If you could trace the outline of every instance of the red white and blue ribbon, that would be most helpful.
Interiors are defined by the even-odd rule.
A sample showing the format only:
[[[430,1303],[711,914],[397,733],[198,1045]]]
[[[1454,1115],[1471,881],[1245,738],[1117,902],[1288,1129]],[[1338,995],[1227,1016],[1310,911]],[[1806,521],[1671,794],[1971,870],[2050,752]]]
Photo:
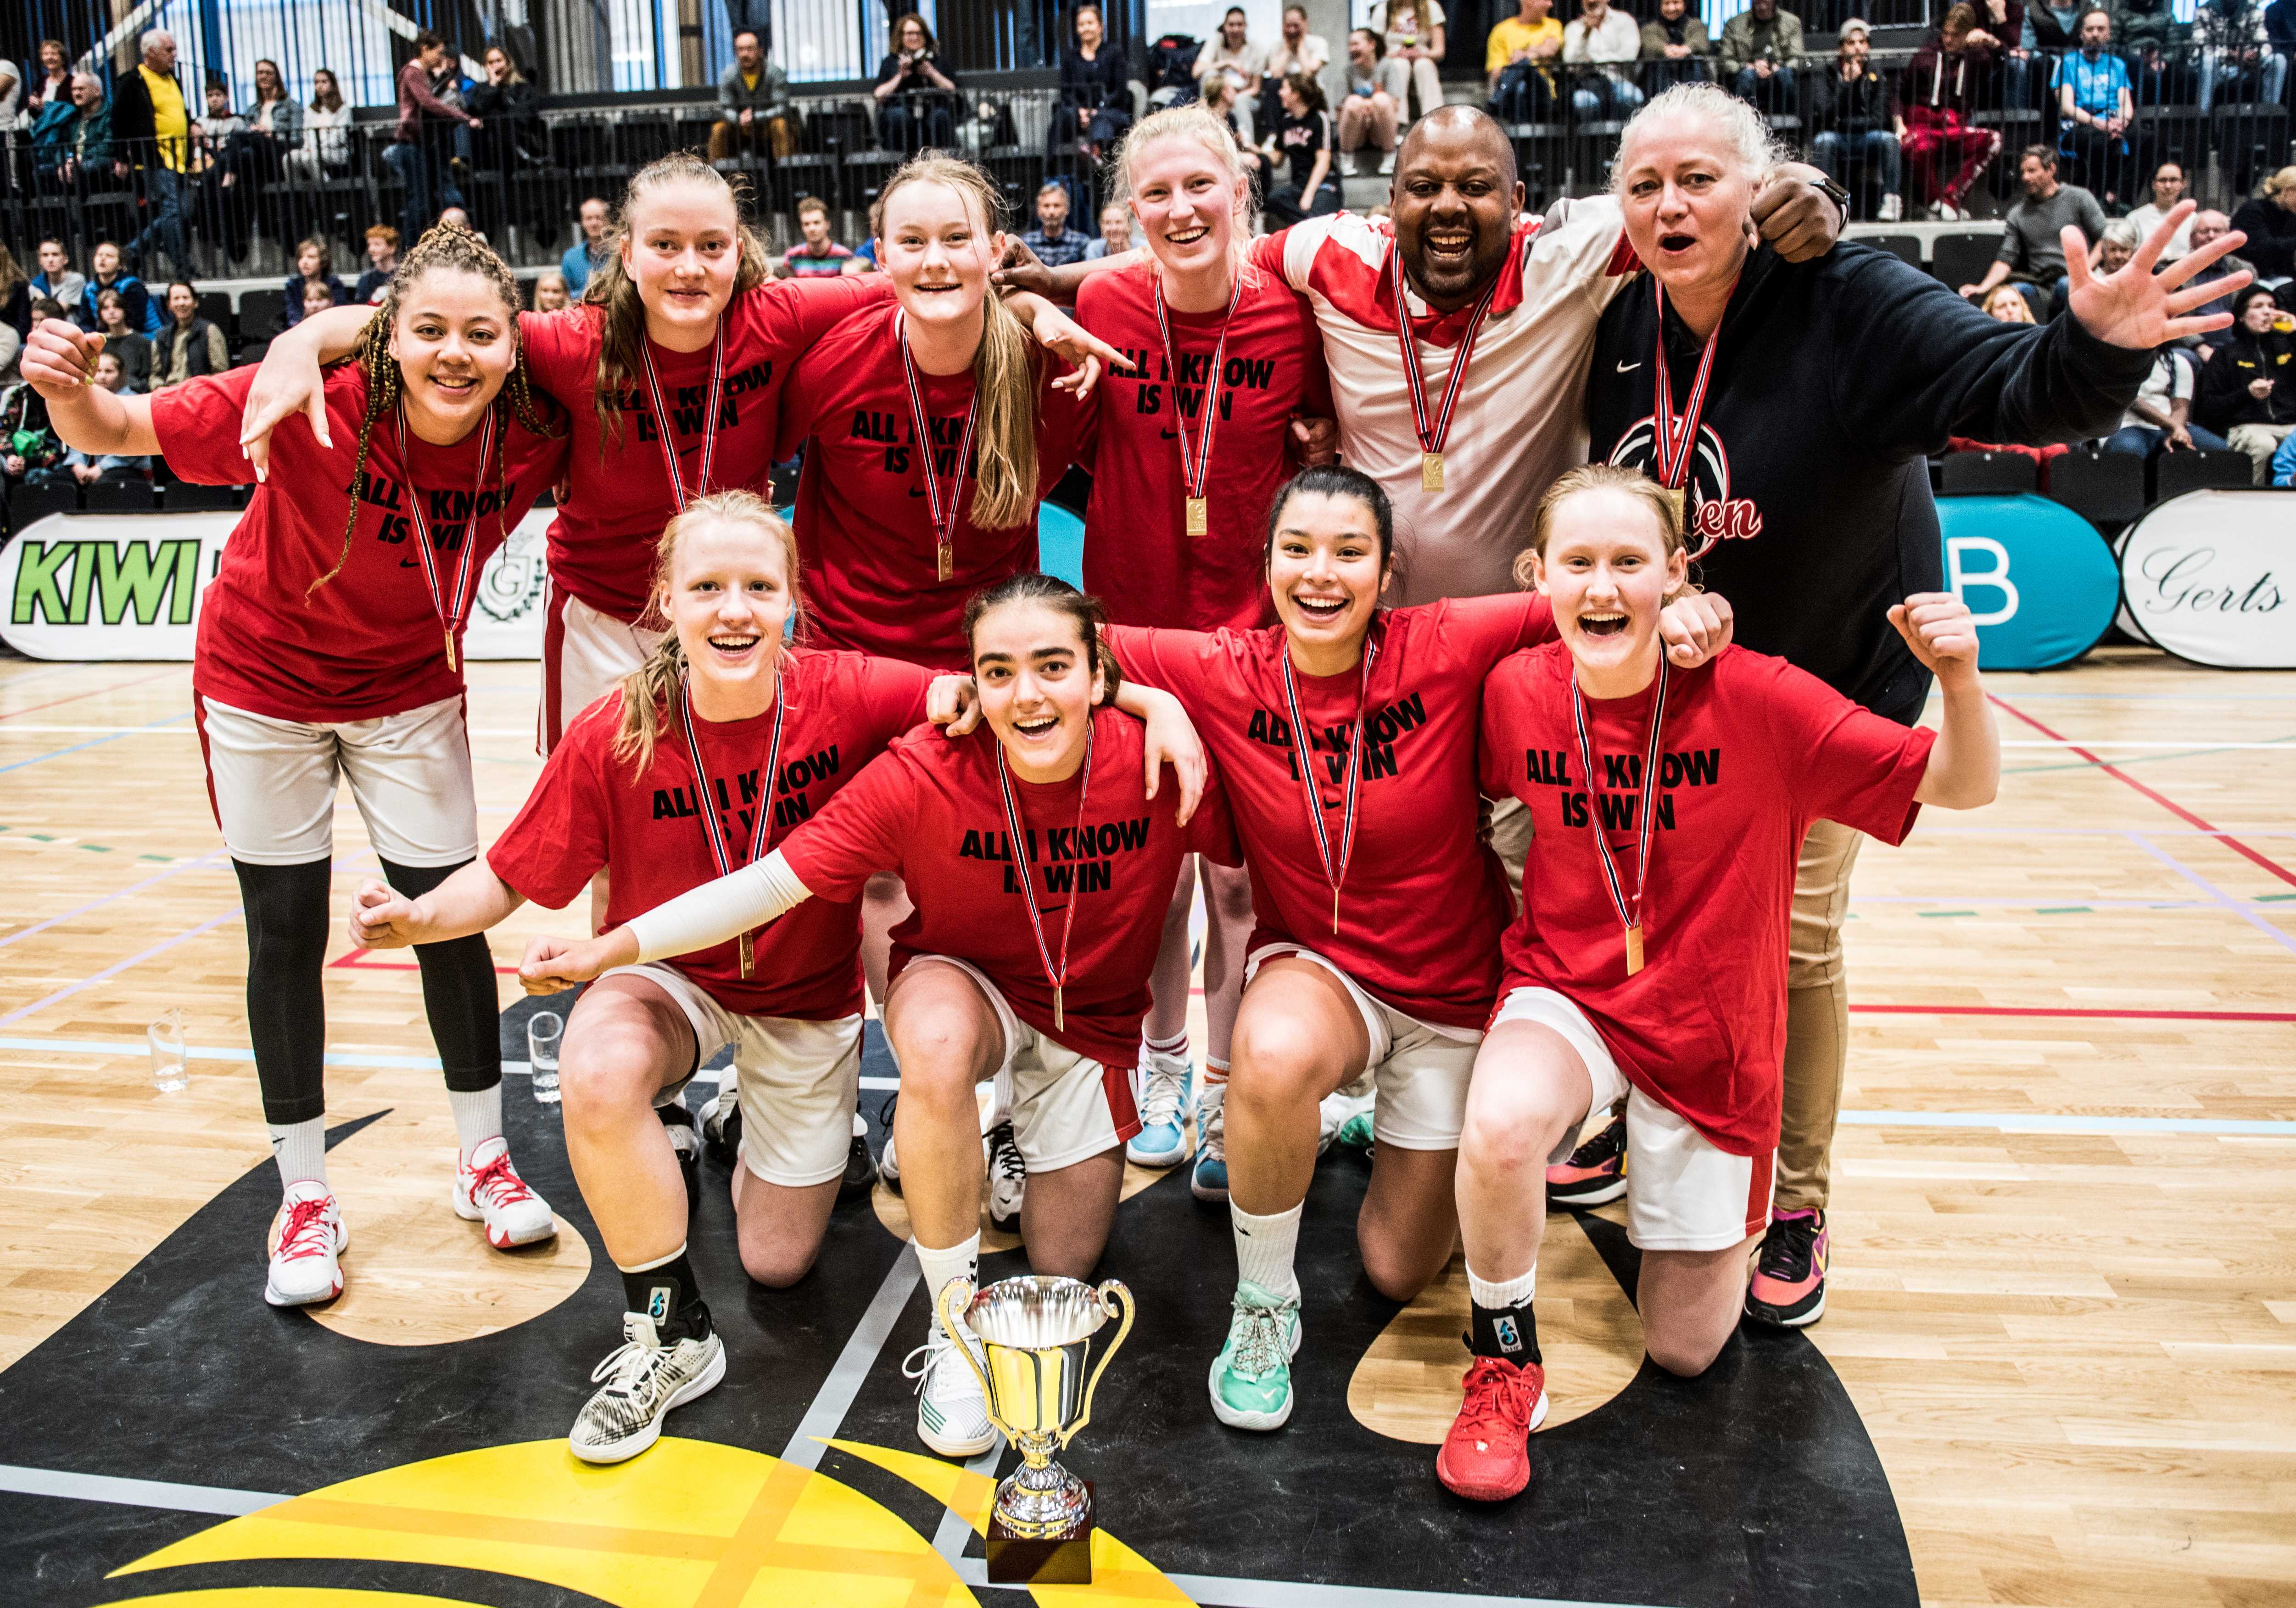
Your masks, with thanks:
[[[1628,975],[1639,971],[1644,964],[1642,908],[1651,860],[1655,797],[1660,766],[1660,736],[1669,685],[1669,664],[1662,652],[1660,658],[1648,738],[1641,777],[1636,876],[1629,902],[1599,810],[1592,808],[1596,783],[1584,691],[1573,684],[1574,730],[1590,808],[1590,824],[1611,898],[1626,933]]]
[[[1440,456],[1477,337],[1493,303],[1503,275],[1494,281],[1472,308],[1438,411],[1431,420],[1426,383],[1412,324],[1399,249],[1390,247],[1389,259],[1403,363],[1414,414],[1414,425],[1423,455]]]
[[[947,580],[954,575],[955,528],[958,520],[964,486],[969,469],[978,410],[978,391],[969,402],[954,476],[944,505],[932,441],[915,365],[906,340],[905,319],[896,319],[895,332],[912,410],[913,431],[937,543],[937,572],[939,579]]]
[[[1160,288],[1154,294],[1154,307],[1168,365],[1167,371],[1174,398],[1175,432],[1181,453],[1185,496],[1193,502],[1201,502],[1206,494],[1217,408],[1215,405],[1224,362],[1225,342],[1243,289],[1242,276],[1238,275],[1216,345],[1210,375],[1204,389],[1201,437],[1192,460],[1185,419],[1178,417],[1177,397],[1181,373],[1179,356],[1174,346],[1164,297]]]
[[[1313,766],[1313,754],[1308,727],[1302,716],[1288,650],[1282,654],[1280,663],[1293,742],[1310,821],[1332,899],[1332,932],[1339,933],[1341,898],[1356,832],[1359,776],[1369,677],[1378,645],[1368,635],[1363,646],[1357,704],[1345,765],[1341,834],[1335,863]]]
[[[420,560],[443,631],[446,654],[450,671],[458,671],[455,639],[470,611],[473,597],[479,508],[496,439],[496,414],[491,405],[487,408],[481,428],[478,470],[473,483],[471,505],[451,592],[443,588],[423,511],[423,495],[414,484],[406,412],[402,401],[398,420],[398,455]]]
[[[1678,416],[1674,410],[1666,348],[1663,287],[1653,280],[1659,325],[1654,369],[1655,395],[1652,422],[1659,483],[1667,488],[1685,488],[1702,411],[1708,395],[1721,327],[1719,319],[1708,338],[1683,412]]]
[[[738,868],[733,860],[709,788],[692,706],[690,675],[681,678],[678,708],[687,751],[696,780],[698,809],[720,878]],[[786,686],[785,678],[776,686],[773,727],[765,768],[760,774],[759,790],[748,852],[742,865],[753,863],[764,857],[770,841],[772,801],[778,775],[778,755],[783,735]],[[746,931],[740,935],[739,954],[742,975],[746,979],[754,973],[753,936]]]
[[[1069,968],[1070,944],[1079,890],[1072,889],[1067,904],[1057,966],[1049,947],[1033,880],[1033,866],[1001,743],[997,749],[997,775],[1007,823],[1010,859],[1023,895],[1024,903],[1046,978],[1053,989],[1054,1031],[1064,1030],[1063,992]],[[1081,841],[1089,782],[1093,741],[1092,718],[1087,712],[1084,757],[1079,775],[1075,838]]]
[[[663,455],[676,508],[682,513],[690,498],[709,494],[714,458],[714,443],[718,430],[723,386],[725,337],[722,321],[714,344],[707,420],[701,448],[701,474],[699,483],[690,495],[686,489],[671,439],[671,416],[665,406],[649,343],[641,336],[643,365],[654,414],[658,441]]]

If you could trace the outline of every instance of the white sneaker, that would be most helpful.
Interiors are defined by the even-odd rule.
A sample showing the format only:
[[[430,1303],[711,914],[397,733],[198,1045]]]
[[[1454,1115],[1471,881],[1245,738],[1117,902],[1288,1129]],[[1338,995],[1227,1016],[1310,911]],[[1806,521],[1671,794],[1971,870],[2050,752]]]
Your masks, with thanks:
[[[893,1135],[893,1119],[898,1099],[898,1092],[888,1098],[879,1112],[880,1124],[887,1136],[877,1160],[879,1177],[894,1194],[901,1194],[900,1177]]]
[[[265,1298],[271,1306],[290,1307],[328,1301],[339,1295],[344,1286],[338,1259],[348,1245],[348,1235],[341,1221],[339,1204],[328,1184],[305,1180],[287,1188],[282,1203],[280,1241],[270,1257]]]
[[[937,1317],[931,1323],[928,1342],[910,1353],[902,1366],[904,1375],[918,1382],[917,1435],[931,1450],[945,1456],[969,1458],[985,1451],[994,1443],[996,1432],[989,1421],[981,1388],[974,1374],[955,1354],[955,1347]],[[986,1366],[979,1343],[968,1336],[965,1341],[975,1360]]]
[[[457,1216],[466,1220],[483,1220],[490,1244],[504,1250],[547,1240],[556,1233],[555,1218],[546,1202],[525,1184],[511,1163],[505,1138],[498,1136],[483,1142],[468,1164],[462,1161],[459,1151],[452,1204]]]
[[[587,1401],[568,1435],[570,1450],[579,1459],[594,1464],[611,1464],[628,1459],[650,1447],[660,1436],[661,1422],[668,1411],[712,1390],[725,1376],[723,1343],[714,1331],[701,1339],[685,1337],[664,1345],[651,1317],[643,1313],[625,1313],[626,1342],[601,1361],[590,1377],[603,1386]]]
[[[1397,153],[1393,149],[1382,152],[1377,169],[1378,176],[1390,176],[1394,173]]]
[[[986,1137],[989,1214],[995,1227],[1010,1232],[1017,1227],[1024,1202],[1027,1177],[1025,1162],[1017,1146],[1013,1126],[1009,1120],[997,1124]]]
[[[1954,205],[1941,201],[1933,208],[1933,215],[1935,221],[1945,222],[1961,221],[1963,215]]]
[[[1903,198],[1895,193],[1882,195],[1876,214],[1877,221],[1893,222],[1899,221],[1903,218]]]
[[[1187,1057],[1161,1054],[1144,1046],[1141,1061],[1144,1087],[1140,1105],[1141,1129],[1128,1144],[1128,1160],[1143,1166],[1160,1169],[1173,1166],[1188,1155],[1185,1125],[1193,1098],[1193,1068]]]

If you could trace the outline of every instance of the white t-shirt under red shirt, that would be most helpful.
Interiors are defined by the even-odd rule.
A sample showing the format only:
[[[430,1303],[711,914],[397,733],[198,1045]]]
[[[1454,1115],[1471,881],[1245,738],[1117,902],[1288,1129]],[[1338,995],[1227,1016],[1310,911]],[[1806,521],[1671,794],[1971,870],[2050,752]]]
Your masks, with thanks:
[[[1265,588],[1265,523],[1274,495],[1298,468],[1289,430],[1294,415],[1329,417],[1331,400],[1321,340],[1306,301],[1271,270],[1250,272],[1233,312],[1166,313],[1183,374],[1176,391],[1155,310],[1161,286],[1152,264],[1144,263],[1089,276],[1078,292],[1078,322],[1133,358],[1134,373],[1106,368],[1090,399],[1079,459],[1094,476],[1086,517],[1083,582],[1117,623],[1201,629],[1256,628],[1272,619]],[[1217,351],[1222,356],[1206,495],[1206,534],[1188,536],[1180,429],[1192,455],[1202,439],[1205,376]]]
[[[1391,224],[1345,213],[1306,221],[1253,242],[1253,259],[1308,295],[1323,334],[1344,461],[1376,479],[1393,501],[1405,603],[1511,591],[1513,557],[1529,543],[1535,505],[1554,479],[1587,459],[1586,380],[1601,314],[1636,267],[1615,201],[1601,197],[1575,201],[1557,229],[1544,233],[1536,220],[1519,225],[1444,440],[1444,491],[1422,490],[1421,444],[1401,353],[1390,256],[1395,243]],[[1405,296],[1416,338],[1432,423],[1472,311],[1433,314],[1406,280]]]
[[[1111,627],[1104,635],[1126,675],[1180,699],[1225,781],[1250,874],[1256,930],[1250,946],[1293,941],[1329,957],[1373,996],[1419,1020],[1463,1030],[1484,1028],[1500,982],[1499,940],[1511,907],[1501,862],[1478,839],[1477,742],[1484,678],[1505,656],[1553,635],[1552,614],[1544,598],[1520,593],[1399,609],[1382,616],[1366,691],[1357,669],[1330,678],[1294,675],[1316,769],[1315,793],[1335,861],[1343,835],[1345,765],[1361,695],[1365,723],[1354,845],[1341,890],[1340,931],[1332,931],[1332,894],[1308,812],[1282,677],[1283,628],[1199,633]]]
[[[1482,789],[1521,800],[1533,816],[1533,835],[1524,877],[1525,911],[1505,935],[1505,987],[1544,986],[1567,996],[1587,1013],[1628,1079],[1732,1154],[1754,1155],[1774,1147],[1779,1133],[1790,919],[1800,848],[1810,821],[1830,818],[1895,845],[1910,831],[1935,731],[1906,727],[1866,711],[1785,660],[1733,646],[1700,669],[1669,673],[1643,916],[1644,967],[1628,976],[1623,928],[1592,833],[1603,825],[1629,899],[1636,874],[1642,773],[1656,685],[1628,699],[1588,701],[1588,736],[1599,780],[1591,798],[1575,742],[1573,660],[1560,643],[1508,658],[1488,678],[1482,710]]]
[[[270,479],[256,487],[200,604],[193,682],[199,694],[228,706],[288,721],[335,722],[381,718],[460,694],[463,677],[447,663],[441,617],[415,547],[412,498],[420,497],[443,597],[450,597],[465,545],[473,542],[472,595],[485,562],[560,475],[568,443],[536,437],[500,413],[494,455],[480,472],[481,428],[451,447],[431,446],[407,433],[412,466],[401,461],[397,418],[379,419],[369,436],[360,511],[345,558],[343,535],[368,382],[357,364],[330,368],[323,383],[333,447],[321,447],[304,415],[283,420],[272,439]],[[258,371],[247,366],[162,390],[152,398],[152,418],[163,455],[176,476],[196,484],[253,485],[257,476],[240,447],[238,419]],[[343,567],[323,587],[308,589],[341,559]]]
[[[720,875],[698,807],[694,770],[676,710],[664,711],[652,762],[643,774],[612,751],[623,713],[619,691],[589,706],[553,751],[522,810],[486,856],[491,870],[521,896],[547,907],[562,907],[584,892],[599,869],[610,872],[607,927],[618,924]],[[799,649],[784,659],[779,694],[784,709],[768,851],[850,784],[894,739],[923,719],[931,673],[914,666],[849,653]],[[754,977],[741,976],[737,942],[730,941],[675,961],[731,1013],[814,1021],[837,1020],[862,1010],[858,893],[810,899],[756,934]],[[695,718],[710,800],[736,866],[745,864],[775,718],[771,710],[751,719],[717,724]]]
[[[1049,954],[1057,965],[1070,901],[1076,900],[1061,1027],[1054,1027],[1053,989],[1027,914],[997,777],[1002,750],[986,726],[953,742],[928,729],[904,737],[826,808],[778,845],[791,871],[818,898],[854,899],[873,873],[887,869],[901,875],[915,911],[891,932],[893,975],[920,954],[963,958],[994,981],[1017,1016],[1044,1036],[1107,1067],[1112,1103],[1125,1112],[1165,913],[1182,855],[1200,851],[1232,866],[1237,859],[1232,820],[1215,776],[1186,827],[1176,824],[1177,789],[1168,775],[1152,802],[1144,798],[1144,729],[1139,722],[1105,707],[1095,713],[1089,783],[1078,826],[1078,800],[1085,773],[1059,783],[1012,783]]]

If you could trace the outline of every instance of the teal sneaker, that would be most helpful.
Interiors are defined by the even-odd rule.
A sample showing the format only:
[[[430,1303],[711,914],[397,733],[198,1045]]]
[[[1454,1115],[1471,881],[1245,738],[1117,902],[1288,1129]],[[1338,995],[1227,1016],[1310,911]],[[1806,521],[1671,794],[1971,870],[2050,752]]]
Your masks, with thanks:
[[[1372,1119],[1376,1095],[1366,1079],[1359,1094],[1342,1089],[1324,1098],[1319,1104],[1318,1156],[1324,1154],[1335,1144],[1367,1152],[1372,1145]]]
[[[1240,1281],[1233,1302],[1233,1317],[1226,1341],[1210,1369],[1209,1388],[1212,1407],[1220,1423],[1234,1428],[1269,1432],[1283,1425],[1292,1414],[1292,1396],[1289,1363],[1300,1347],[1301,1335],[1297,1298],[1280,1300],[1249,1281]]]
[[[1162,1055],[1144,1046],[1144,1090],[1141,1106],[1142,1128],[1127,1145],[1128,1160],[1146,1168],[1170,1168],[1187,1157],[1186,1125],[1193,1082],[1192,1062],[1185,1057]]]
[[[1338,1130],[1334,1143],[1341,1148],[1368,1153],[1374,1148],[1374,1136],[1372,1115],[1368,1112],[1360,1112],[1349,1117]]]
[[[1207,1081],[1200,1093],[1197,1107],[1198,1142],[1191,1184],[1192,1194],[1199,1201],[1226,1204],[1228,1199],[1228,1181],[1224,1144],[1224,1100],[1226,1083]]]

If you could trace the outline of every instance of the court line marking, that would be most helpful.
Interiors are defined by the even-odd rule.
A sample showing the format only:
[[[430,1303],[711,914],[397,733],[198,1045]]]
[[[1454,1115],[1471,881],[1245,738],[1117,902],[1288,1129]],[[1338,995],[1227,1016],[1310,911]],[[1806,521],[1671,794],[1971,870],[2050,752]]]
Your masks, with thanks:
[[[158,882],[189,871],[210,866],[226,855],[227,850],[217,849],[196,859],[177,865],[128,887],[0,938],[0,948],[4,947],[146,889]]]
[[[75,996],[176,946],[242,917],[242,908],[236,907],[225,912],[53,992],[44,997],[0,1016],[0,1027],[9,1026],[54,1004]]]
[[[52,759],[83,751],[117,741],[128,733],[121,733],[110,736],[101,737],[0,766],[0,775]],[[161,718],[136,730],[146,730],[192,719],[193,711],[187,710]]]
[[[1996,694],[1987,693],[1989,701],[2091,762],[2103,772],[2116,778],[2187,823],[2212,837],[2291,886],[2296,886],[2296,874],[2188,809],[2084,748],[2063,738],[2062,734]]]
[[[0,1491],[234,1517],[242,1516],[291,1499],[287,1495],[0,1464]]]
[[[1168,1573],[1163,1577],[1203,1608],[1644,1608],[1638,1604],[1496,1596],[1376,1587]],[[988,1581],[986,1558],[962,1557],[951,1560],[960,1580],[971,1589],[1023,1592],[1030,1588],[1023,1585],[1009,1585]]]
[[[179,673],[184,666],[173,665],[168,669],[127,681],[112,684],[23,709],[0,714],[0,721],[12,719],[29,713],[90,697],[144,685]],[[5,683],[0,683],[0,687],[4,687]]]
[[[2017,1007],[1979,1005],[1931,1005],[1914,1004],[1852,1003],[1848,1008],[1853,1013],[2046,1018],[2114,1021],[2188,1021],[2261,1022],[2296,1022],[2296,1012],[2271,1012],[2118,1009],[2071,1007]],[[2296,948],[2296,941],[2267,926],[2292,948]]]
[[[1897,1111],[1841,1112],[1839,1120],[1843,1124],[1884,1128],[1977,1129],[2005,1133],[2033,1132],[2068,1134],[2191,1134],[2218,1136],[2260,1136],[2296,1138],[2296,1120],[2100,1117],[2037,1113],[2028,1116],[2002,1113],[1902,1112]]]
[[[2269,920],[2263,913],[2238,903],[2202,874],[2136,833],[2128,834],[2144,850],[2210,896],[2213,899],[2292,953],[2296,953],[2296,939]]]
[[[783,1460],[816,1470],[827,1448],[824,1443],[837,1433],[922,1275],[913,1243],[905,1244],[781,1454]]]

